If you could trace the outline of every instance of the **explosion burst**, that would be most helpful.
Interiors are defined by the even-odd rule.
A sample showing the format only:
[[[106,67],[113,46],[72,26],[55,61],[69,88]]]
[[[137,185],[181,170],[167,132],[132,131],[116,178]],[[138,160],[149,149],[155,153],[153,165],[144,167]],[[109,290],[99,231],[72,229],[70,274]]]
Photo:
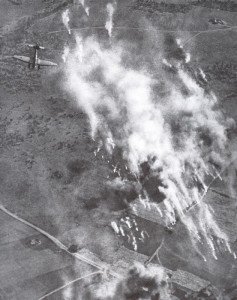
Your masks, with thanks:
[[[113,17],[115,9],[116,4],[115,1],[112,5],[112,3],[108,3],[106,7],[107,13],[107,20],[105,26],[105,27],[108,32],[110,38],[112,36],[113,22]]]
[[[122,149],[122,159],[126,167],[125,174],[119,184],[127,183],[136,184],[140,201],[144,204],[146,210],[155,205],[157,213],[163,218],[168,226],[176,223],[177,219],[181,220],[188,230],[194,245],[198,249],[198,244],[205,240],[214,257],[218,258],[213,240],[213,235],[226,242],[227,249],[231,252],[226,234],[221,231],[213,216],[211,207],[203,201],[203,197],[207,190],[206,177],[216,177],[224,162],[227,154],[227,137],[226,133],[229,123],[218,109],[218,101],[214,94],[198,81],[196,74],[202,74],[203,81],[207,82],[203,70],[198,70],[193,74],[189,66],[190,54],[184,52],[180,40],[176,40],[171,36],[165,36],[163,49],[167,44],[172,45],[174,54],[160,51],[154,59],[153,71],[144,59],[142,67],[138,67],[139,54],[128,49],[126,43],[114,42],[108,47],[103,46],[102,42],[93,37],[83,39],[78,35],[76,39],[76,47],[70,50],[65,66],[66,82],[65,87],[77,101],[78,105],[88,116],[91,127],[91,134],[94,140],[99,139],[111,156],[116,148]],[[150,195],[146,186],[148,177],[154,179],[156,192]],[[124,227],[113,222],[113,228],[118,233],[125,236]],[[187,209],[196,202],[196,216],[186,214]],[[114,171],[120,178],[121,172],[118,167],[119,162],[112,165]],[[164,210],[156,205],[163,200]],[[132,242],[136,251],[137,249],[133,235],[131,235]],[[126,173],[131,175],[130,179],[126,178]],[[155,77],[152,73],[160,74]],[[144,163],[147,167],[144,172]]]
[[[62,19],[63,23],[65,26],[69,34],[71,34],[71,31],[69,23],[70,21],[69,13],[69,9],[66,9],[62,14]]]

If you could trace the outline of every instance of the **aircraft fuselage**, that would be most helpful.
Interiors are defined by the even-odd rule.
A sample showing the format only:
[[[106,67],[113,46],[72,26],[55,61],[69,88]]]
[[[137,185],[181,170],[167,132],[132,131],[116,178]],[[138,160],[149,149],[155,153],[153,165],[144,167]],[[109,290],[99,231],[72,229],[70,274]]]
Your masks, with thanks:
[[[38,50],[35,46],[33,49],[34,49],[33,52],[32,56],[30,57],[30,61],[28,65],[29,69],[39,69],[39,65],[37,64],[38,58]]]

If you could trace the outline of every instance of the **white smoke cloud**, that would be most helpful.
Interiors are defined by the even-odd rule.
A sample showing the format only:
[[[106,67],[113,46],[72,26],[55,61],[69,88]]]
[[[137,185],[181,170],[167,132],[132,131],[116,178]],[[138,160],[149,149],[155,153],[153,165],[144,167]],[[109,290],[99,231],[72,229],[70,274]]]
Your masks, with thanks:
[[[73,287],[74,286],[70,285],[66,287],[62,290],[63,298],[65,300],[69,300],[73,298]],[[64,282],[66,285],[69,281],[70,283],[70,278],[67,276],[65,275],[64,274],[62,278]]]
[[[160,67],[160,77],[166,79],[166,86],[169,91],[164,99],[155,92],[155,88],[160,81],[149,75],[149,70],[144,71],[138,70],[134,67],[127,67],[122,58],[128,56],[132,59],[135,54],[127,52],[121,44],[114,44],[109,48],[105,48],[95,39],[77,37],[77,47],[71,51],[67,61],[66,74],[66,88],[77,101],[79,107],[86,112],[90,121],[92,135],[94,139],[99,131],[104,138],[105,147],[108,139],[123,148],[123,154],[128,163],[130,171],[139,177],[141,163],[150,161],[151,169],[154,175],[158,176],[162,182],[162,186],[157,186],[158,190],[165,195],[165,210],[159,213],[164,217],[168,224],[175,223],[177,215],[187,227],[195,243],[200,240],[200,232],[216,256],[211,234],[228,241],[228,237],[219,228],[212,215],[210,207],[202,202],[203,191],[198,189],[197,182],[201,183],[205,191],[205,179],[208,174],[214,176],[216,171],[214,167],[210,166],[209,161],[213,161],[221,165],[224,161],[224,157],[227,140],[225,129],[226,123],[220,112],[216,109],[217,99],[213,94],[207,92],[201,87],[197,83],[179,63],[176,72],[176,76],[179,83],[173,82]],[[195,200],[198,205],[196,218],[186,215],[185,211]],[[165,60],[162,62],[169,66],[169,62]],[[203,137],[208,136],[209,144]]]
[[[139,299],[154,299],[167,300],[172,299],[171,294],[170,287],[168,283],[168,277],[166,273],[162,267],[154,266],[145,267],[141,264],[136,262],[127,272],[126,276],[121,280],[110,280],[99,286],[99,287],[94,293],[94,298],[102,300],[123,299],[137,299],[139,294]]]
[[[66,9],[62,14],[62,19],[63,23],[68,31],[69,34],[71,34],[71,31],[69,23],[70,19],[69,14],[69,9]]]
[[[106,7],[107,14],[107,18],[105,26],[106,30],[107,30],[110,37],[112,36],[113,24],[113,17],[115,10],[116,5],[115,1],[112,5],[112,3],[108,3]]]
[[[67,59],[70,52],[70,50],[68,46],[67,45],[64,49],[62,56],[63,61],[66,62]]]
[[[81,4],[85,11],[87,15],[88,17],[89,15],[89,8],[87,5],[86,7],[85,0],[79,0],[77,1]]]

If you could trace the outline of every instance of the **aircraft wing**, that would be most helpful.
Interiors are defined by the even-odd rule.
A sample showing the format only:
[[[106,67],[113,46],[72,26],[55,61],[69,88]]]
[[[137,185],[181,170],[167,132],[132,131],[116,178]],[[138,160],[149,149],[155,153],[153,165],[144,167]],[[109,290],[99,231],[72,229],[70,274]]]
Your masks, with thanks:
[[[30,57],[22,56],[14,55],[13,58],[17,59],[24,62],[29,63],[30,61]]]
[[[57,64],[50,61],[38,59],[37,64],[41,66],[57,66]]]

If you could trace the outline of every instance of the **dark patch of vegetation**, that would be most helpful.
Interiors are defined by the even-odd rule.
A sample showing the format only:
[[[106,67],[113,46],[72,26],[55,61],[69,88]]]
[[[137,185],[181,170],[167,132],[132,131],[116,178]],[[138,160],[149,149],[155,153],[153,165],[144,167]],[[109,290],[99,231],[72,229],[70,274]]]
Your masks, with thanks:
[[[77,245],[73,244],[69,246],[68,251],[71,253],[76,253],[79,249],[79,247]]]
[[[105,189],[102,196],[106,200],[106,204],[108,208],[112,211],[120,211],[128,208],[128,203],[126,199],[126,192],[118,189]]]
[[[202,128],[201,128],[198,130],[199,134],[199,139],[203,142],[205,146],[210,147],[212,146],[213,142],[213,140],[211,134],[206,130],[208,129]]]
[[[67,164],[67,168],[72,174],[77,175],[81,175],[87,168],[88,170],[89,164],[89,162],[85,160],[81,160],[77,159],[76,160],[72,160]]]
[[[5,136],[5,145],[8,146],[13,146],[13,147],[18,145],[22,143],[23,141],[24,143],[24,138],[20,133],[16,132],[12,133],[10,133]]]
[[[51,176],[52,179],[61,179],[63,177],[63,173],[57,170],[53,172]]]
[[[98,208],[100,200],[97,198],[93,197],[89,199],[86,199],[84,202],[84,207],[89,210],[91,210],[97,208]]]
[[[228,80],[229,82],[237,80],[237,66],[235,63],[229,62],[219,61],[221,62],[216,62],[215,64],[207,66],[204,70],[209,80],[219,80],[223,81]]]
[[[177,42],[176,38],[171,34],[166,34],[164,38],[164,52],[167,60],[174,59],[178,61],[180,61],[185,62],[186,56],[186,54],[183,49]]]

